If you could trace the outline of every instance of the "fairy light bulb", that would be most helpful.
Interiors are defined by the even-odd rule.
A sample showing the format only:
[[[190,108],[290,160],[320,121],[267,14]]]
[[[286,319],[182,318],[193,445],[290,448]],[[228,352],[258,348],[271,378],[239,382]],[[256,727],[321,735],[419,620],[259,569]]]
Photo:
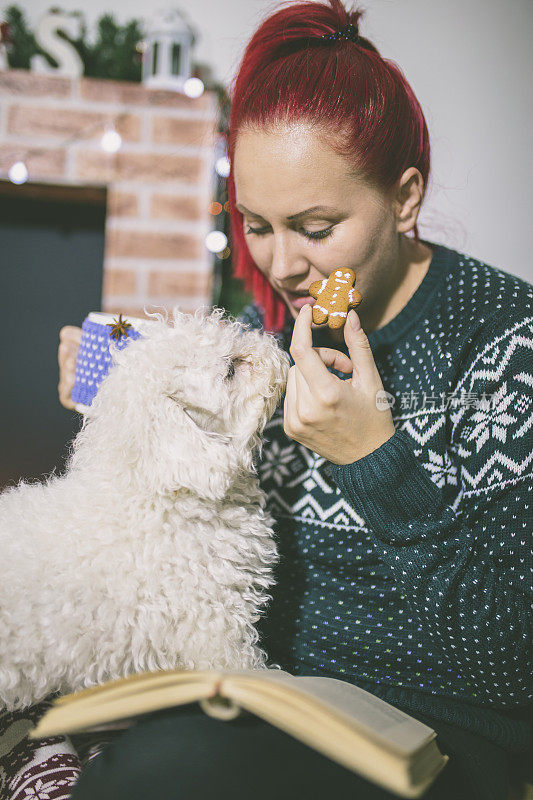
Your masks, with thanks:
[[[227,156],[222,156],[216,160],[215,165],[215,169],[218,174],[223,177],[228,177],[230,172],[230,164],[229,160]]]
[[[227,245],[227,237],[223,232],[219,231],[210,231],[205,238],[205,245],[207,249],[211,252],[216,253],[223,251]]]
[[[204,84],[199,78],[195,77],[191,77],[184,81],[183,89],[184,93],[189,97],[194,98],[198,98],[203,94],[204,90]]]
[[[13,164],[10,168],[8,172],[8,176],[10,181],[15,184],[19,185],[25,183],[28,179],[29,175],[28,170],[24,162],[18,161]]]
[[[113,128],[108,128],[103,135],[101,139],[101,146],[104,151],[110,153],[115,153],[121,148],[122,144],[122,139],[119,133]]]

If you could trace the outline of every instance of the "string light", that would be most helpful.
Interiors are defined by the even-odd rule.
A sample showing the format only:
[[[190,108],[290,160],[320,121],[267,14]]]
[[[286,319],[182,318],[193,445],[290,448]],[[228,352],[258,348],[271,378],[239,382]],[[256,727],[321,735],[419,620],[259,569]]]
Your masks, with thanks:
[[[122,112],[117,115],[112,122],[108,124],[100,142],[103,149],[111,153],[116,152],[122,145],[122,139],[120,135],[116,130],[115,125],[121,123],[122,119],[126,116],[126,112]],[[23,183],[27,181],[29,176],[27,167],[25,161],[21,160],[13,164],[8,173],[9,180],[17,184]],[[96,129],[101,127],[101,123],[99,122],[90,125],[69,136],[61,142],[61,146],[65,148],[72,144],[80,141],[92,135]],[[31,162],[33,158],[46,154],[49,150],[42,148],[30,147],[24,150],[23,158]]]
[[[227,259],[231,253],[227,237],[222,231],[215,230],[208,233],[205,238],[205,247],[220,259]],[[103,150],[109,153],[116,153],[122,146],[122,138],[115,127],[115,122],[120,122],[125,115],[125,111],[116,117],[114,121],[107,126],[99,142]],[[11,182],[18,185],[25,183],[29,178],[29,172],[26,164],[22,159],[12,164],[8,171],[8,177]],[[67,147],[70,143],[82,140],[92,134],[98,123],[89,126],[70,136],[63,141],[63,146]],[[229,177],[230,163],[226,155],[219,155],[215,163],[215,170],[222,177]],[[209,213],[215,217],[223,211],[229,212],[229,201],[222,203],[217,200],[210,202]],[[193,82],[191,92],[198,91],[196,95],[192,94],[188,96],[199,96],[203,91],[203,83],[199,78],[188,79]],[[28,148],[25,152],[26,157],[32,158],[47,152],[44,148]],[[220,154],[221,147],[217,148]]]
[[[230,172],[230,164],[229,160],[227,156],[222,156],[216,160],[215,169],[218,174],[223,177],[228,177]]]
[[[15,184],[19,185],[25,183],[28,179],[29,176],[27,167],[23,161],[18,161],[13,164],[10,168],[8,172],[8,176],[10,181]]]
[[[100,142],[103,150],[109,153],[115,153],[122,147],[122,139],[119,133],[115,129],[114,127],[108,127],[102,137]]]
[[[222,251],[226,248],[228,243],[226,235],[221,231],[210,231],[205,238],[205,245],[209,251],[214,253],[218,253]]]
[[[184,81],[183,89],[184,93],[189,97],[194,98],[200,97],[203,93],[205,88],[203,83],[200,78],[195,77],[191,77]]]

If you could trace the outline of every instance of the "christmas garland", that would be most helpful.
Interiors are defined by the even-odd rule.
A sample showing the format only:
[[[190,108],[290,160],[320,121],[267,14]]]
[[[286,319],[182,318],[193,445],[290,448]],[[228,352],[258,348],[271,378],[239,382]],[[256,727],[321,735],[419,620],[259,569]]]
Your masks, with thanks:
[[[84,66],[84,75],[89,77],[137,82],[141,82],[144,45],[143,39],[144,33],[140,20],[134,18],[121,27],[111,14],[105,14],[98,19],[96,27],[96,37],[94,43],[87,42],[87,26],[82,12],[68,12],[80,18],[80,35],[78,39],[70,39],[61,31],[56,32],[74,47],[78,53]],[[55,60],[38,45],[34,35],[28,25],[23,11],[16,5],[9,5],[0,20],[0,47],[5,44],[8,64],[10,68],[30,69],[32,56],[38,54],[44,56],[51,66],[57,67]],[[226,130],[229,119],[229,98],[224,86],[213,79],[211,66],[204,63],[192,62],[192,75],[201,79],[207,89],[216,93],[220,115],[219,131]],[[62,9],[55,7],[50,12],[61,13]]]
[[[57,34],[67,40],[77,51],[84,65],[84,74],[89,77],[106,78],[127,81],[141,81],[142,51],[140,46],[143,36],[140,20],[134,19],[122,26],[117,23],[111,14],[105,14],[99,18],[96,28],[96,37],[94,43],[87,42],[87,26],[83,15],[80,11],[73,13],[80,18],[80,36],[76,39],[70,39],[62,31]],[[4,12],[4,22],[8,25],[4,35],[6,39],[8,65],[12,68],[30,69],[31,57],[37,54],[44,56],[51,66],[58,67],[53,58],[39,47],[22,11],[17,5],[11,5]],[[59,8],[52,8],[52,12],[60,12]]]
[[[141,21],[135,18],[123,25],[118,24],[111,14],[105,14],[99,18],[96,24],[96,35],[93,42],[87,41],[87,26],[83,12],[67,12],[72,16],[78,17],[80,21],[80,36],[76,39],[69,38],[63,31],[58,31],[57,35],[69,42],[76,50],[84,66],[84,75],[88,77],[103,78],[125,81],[140,82],[142,75],[142,63],[144,47],[143,37],[144,33]],[[53,68],[58,66],[52,56],[40,48],[27,22],[23,11],[15,4],[6,8],[0,21],[0,46],[6,46],[7,62],[10,68],[30,69],[32,55],[42,55]],[[220,105],[224,107],[227,103],[227,96],[224,87],[213,79],[210,64],[195,62],[192,66],[192,75],[201,79],[205,87],[217,93]],[[50,13],[62,13],[62,9],[55,7],[50,9]]]

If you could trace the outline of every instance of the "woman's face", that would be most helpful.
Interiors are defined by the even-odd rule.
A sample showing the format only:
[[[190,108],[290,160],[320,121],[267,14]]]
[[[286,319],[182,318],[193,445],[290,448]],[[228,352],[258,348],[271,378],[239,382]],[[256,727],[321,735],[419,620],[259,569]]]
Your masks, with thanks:
[[[234,159],[234,172],[237,208],[243,215],[243,227],[248,247],[255,263],[287,305],[295,319],[302,304],[316,302],[307,293],[311,282],[328,276],[336,267],[351,267],[356,273],[356,287],[362,292],[361,313],[379,301],[380,289],[396,274],[399,246],[395,215],[385,194],[349,174],[349,164],[317,136],[308,125],[300,124],[261,130],[242,129],[237,138]]]

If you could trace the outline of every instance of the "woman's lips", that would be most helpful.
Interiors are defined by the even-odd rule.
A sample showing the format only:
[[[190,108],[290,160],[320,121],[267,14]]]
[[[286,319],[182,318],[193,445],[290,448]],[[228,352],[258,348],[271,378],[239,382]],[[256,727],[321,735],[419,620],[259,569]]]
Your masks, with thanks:
[[[297,309],[301,309],[304,305],[309,304],[314,304],[315,298],[309,296],[305,296],[291,295],[289,292],[289,300],[293,306]]]

